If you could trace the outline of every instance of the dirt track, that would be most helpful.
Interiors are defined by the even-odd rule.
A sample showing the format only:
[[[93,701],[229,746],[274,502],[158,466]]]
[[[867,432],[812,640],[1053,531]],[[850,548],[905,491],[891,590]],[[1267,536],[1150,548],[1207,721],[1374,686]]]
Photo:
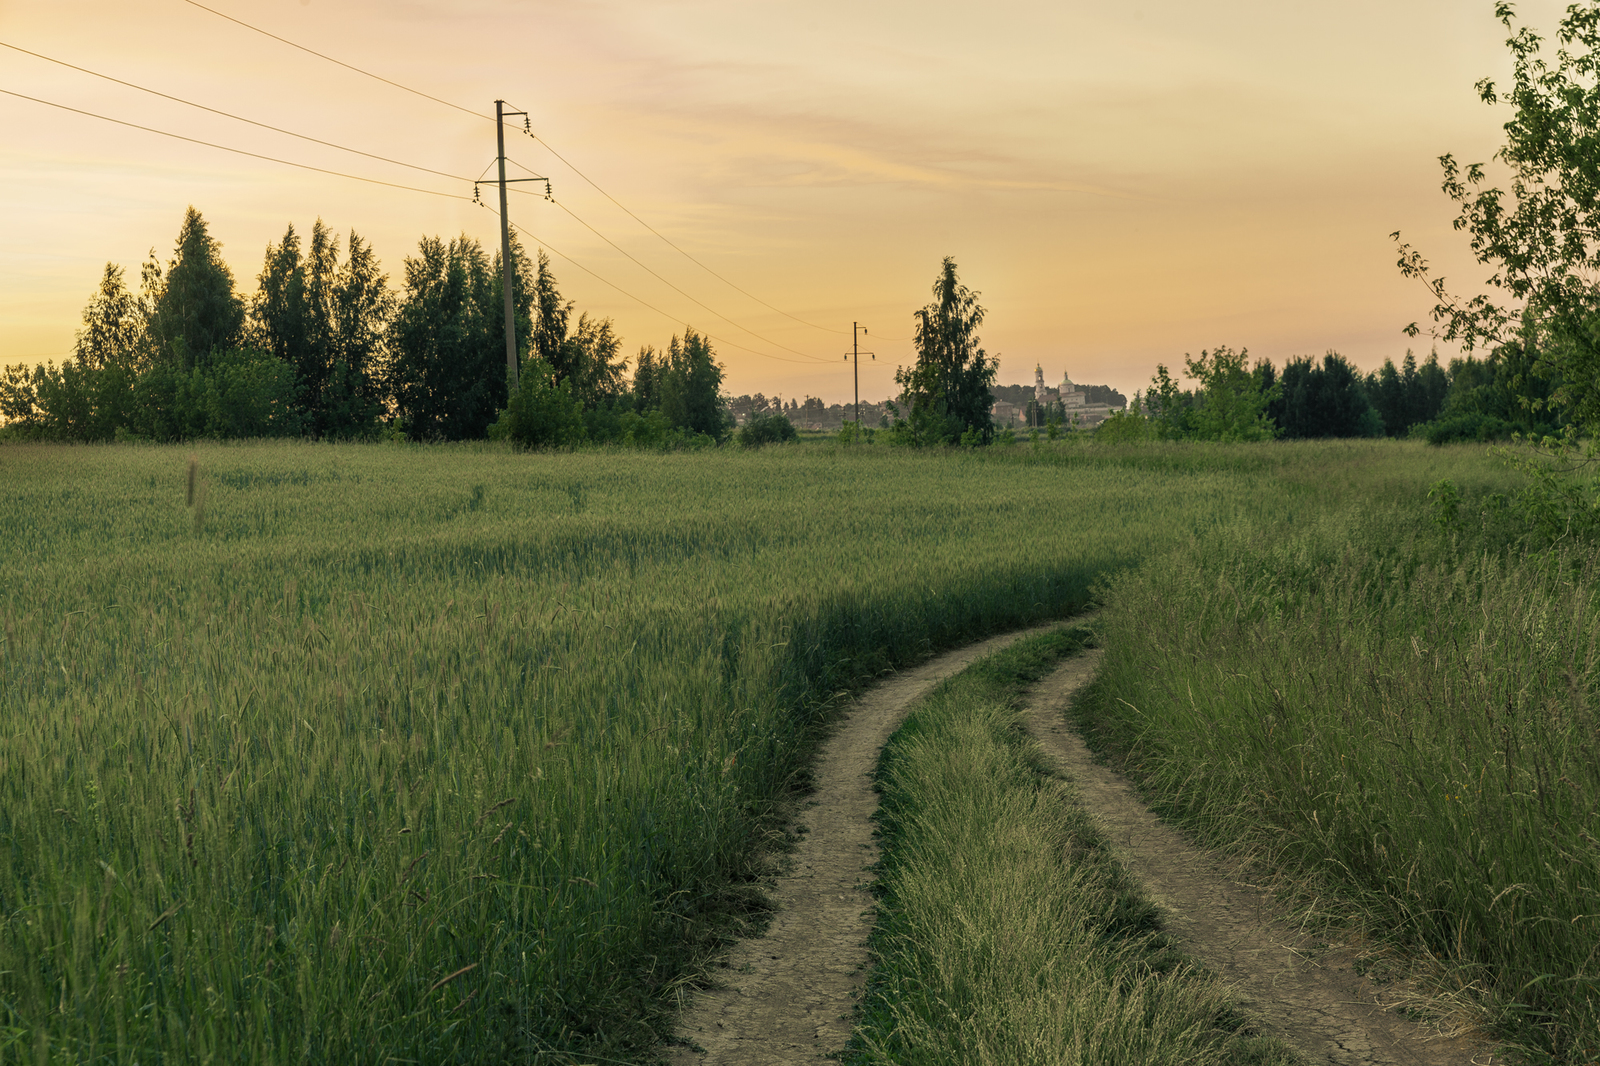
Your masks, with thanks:
[[[864,982],[872,902],[868,869],[878,858],[871,818],[878,805],[871,779],[878,754],[911,705],[943,679],[1024,636],[1052,628],[1045,626],[993,638],[940,656],[890,678],[861,695],[822,750],[815,772],[816,790],[801,820],[809,828],[773,896],[778,911],[765,937],[737,944],[721,972],[726,988],[699,993],[679,1024],[679,1038],[687,1044],[667,1050],[669,1063],[700,1066],[757,1066],[813,1062],[843,1049],[851,1031],[851,1016]]]
[[[878,804],[870,779],[879,751],[917,698],[973,661],[1037,630],[1026,630],[950,652],[880,684],[862,696],[820,754],[812,804],[802,819],[810,828],[774,894],[778,912],[765,938],[740,943],[729,955],[724,988],[699,994],[679,1024],[680,1043],[664,1052],[673,1066],[755,1066],[815,1062],[841,1051],[849,1037],[851,1015],[863,985],[871,904],[868,869],[877,857],[870,819]],[[1382,989],[1353,972],[1353,953],[1323,944],[1279,921],[1265,893],[1231,879],[1214,856],[1190,845],[1147,810],[1124,779],[1095,762],[1061,715],[1075,692],[1091,679],[1100,659],[1097,651],[1068,660],[1029,694],[1029,725],[1034,735],[1080,789],[1085,803],[1119,847],[1123,859],[1166,913],[1169,929],[1184,949],[1235,987],[1242,1007],[1302,1051],[1310,1063],[1464,1066],[1502,1061],[1463,1038],[1439,1038],[1389,1008]]]
[[[1239,1005],[1317,1064],[1489,1064],[1490,1053],[1467,1039],[1439,1037],[1391,1009],[1407,986],[1381,987],[1354,972],[1355,953],[1319,940],[1276,918],[1277,909],[1265,892],[1232,879],[1214,855],[1192,845],[1149,811],[1123,777],[1096,763],[1080,739],[1062,718],[1073,695],[1094,676],[1102,653],[1094,650],[1067,661],[1031,691],[1029,703],[1029,730],[1079,788],[1084,803],[1118,847],[1119,854],[1166,916],[1167,928],[1185,951],[1237,988]]]

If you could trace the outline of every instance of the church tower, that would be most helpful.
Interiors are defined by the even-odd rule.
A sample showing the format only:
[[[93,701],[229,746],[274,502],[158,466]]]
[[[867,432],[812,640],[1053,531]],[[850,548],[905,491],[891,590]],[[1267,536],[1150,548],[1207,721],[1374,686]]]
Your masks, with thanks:
[[[1046,402],[1046,386],[1041,364],[1036,364],[1035,400],[1042,407]]]
[[[1063,381],[1059,389],[1059,393],[1063,406],[1068,409],[1084,407],[1086,402],[1086,395],[1071,381],[1070,374],[1064,372]]]

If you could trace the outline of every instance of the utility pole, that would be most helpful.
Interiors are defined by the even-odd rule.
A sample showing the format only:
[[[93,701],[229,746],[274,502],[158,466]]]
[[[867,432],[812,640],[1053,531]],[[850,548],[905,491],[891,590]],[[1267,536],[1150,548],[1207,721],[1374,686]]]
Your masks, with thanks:
[[[517,346],[515,334],[514,297],[514,266],[511,258],[503,120],[506,114],[504,101],[496,99],[499,201],[502,236],[502,259],[506,354],[508,373],[508,387],[514,391],[518,385]]]
[[[523,116],[528,127],[528,112],[507,110],[506,101],[496,99],[499,201],[502,238],[502,282],[504,302],[506,356],[509,388],[515,390],[518,383],[518,368],[515,320],[514,264],[511,255],[510,228],[507,199],[507,181],[543,181],[546,185],[546,199],[550,198],[549,179],[541,177],[518,179],[507,179],[504,139],[504,118],[510,116]],[[478,200],[475,182],[474,200]]]
[[[865,335],[869,332],[857,322],[853,322],[852,337],[852,352],[845,357],[854,361],[854,377],[855,391],[854,416],[858,437],[860,432],[859,377],[859,354],[867,354],[875,360],[875,352],[861,353],[859,349],[859,335]]]

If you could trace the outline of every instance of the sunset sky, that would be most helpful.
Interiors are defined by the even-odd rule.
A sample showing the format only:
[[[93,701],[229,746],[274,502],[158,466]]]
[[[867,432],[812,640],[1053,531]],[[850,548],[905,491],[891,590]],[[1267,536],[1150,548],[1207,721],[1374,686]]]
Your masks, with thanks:
[[[950,3],[945,0],[559,0],[205,0],[215,10],[431,96],[492,116],[496,97],[529,112],[534,138],[507,135],[513,175],[548,175],[560,206],[517,194],[510,215],[549,249],[563,292],[583,311],[613,318],[629,353],[691,326],[714,337],[729,391],[850,399],[850,323],[870,328],[860,379],[863,399],[889,395],[895,364],[912,362],[911,324],[947,254],[989,311],[982,340],[1001,360],[1001,383],[1030,381],[1037,361],[1049,378],[1144,389],[1155,366],[1222,344],[1275,360],[1336,349],[1367,370],[1406,351],[1405,323],[1427,318],[1428,293],[1396,272],[1395,229],[1462,285],[1481,279],[1439,187],[1438,155],[1487,161],[1510,112],[1477,101],[1475,80],[1509,77],[1509,62],[1491,0],[1355,0],[1317,4],[1264,0]],[[124,265],[133,284],[150,247],[168,260],[186,205],[202,211],[245,293],[253,292],[267,243],[318,219],[371,242],[396,288],[420,236],[468,234],[498,248],[498,220],[470,200],[473,186],[242,124],[12,50],[18,48],[306,136],[467,179],[493,173],[494,123],[318,59],[183,0],[0,0],[0,90],[284,160],[465,198],[406,192],[187,143],[0,94],[0,365],[68,356],[82,309],[108,260]],[[730,286],[664,243],[552,154],[551,149],[701,263],[786,316]],[[1565,2],[1519,2],[1521,19],[1551,31]],[[575,214],[680,290],[652,276],[573,218]]]

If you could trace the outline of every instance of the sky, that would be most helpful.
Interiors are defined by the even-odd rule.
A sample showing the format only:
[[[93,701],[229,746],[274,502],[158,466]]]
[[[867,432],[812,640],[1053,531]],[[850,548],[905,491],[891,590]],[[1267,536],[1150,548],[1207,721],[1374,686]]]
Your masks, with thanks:
[[[1275,361],[1336,350],[1367,371],[1432,343],[1400,332],[1429,314],[1428,291],[1396,270],[1395,230],[1463,289],[1482,281],[1440,187],[1439,155],[1488,161],[1510,112],[1477,99],[1477,79],[1509,80],[1510,65],[1492,0],[1348,0],[1334,5],[1261,0],[1126,0],[1122,3],[916,0],[205,0],[0,0],[0,91],[0,116],[0,366],[68,357],[84,306],[110,260],[134,282],[150,249],[168,261],[186,206],[201,211],[245,295],[254,291],[267,245],[320,219],[342,236],[355,230],[374,248],[396,289],[420,237],[467,235],[498,248],[498,218],[473,200],[471,179],[495,174],[494,100],[526,113],[532,134],[507,132],[510,177],[548,177],[554,204],[517,185],[508,212],[529,245],[547,249],[563,293],[583,312],[612,319],[629,353],[691,327],[712,337],[729,393],[852,399],[852,323],[863,324],[858,388],[864,400],[892,394],[894,367],[914,362],[913,324],[947,255],[988,312],[980,334],[1004,384],[1061,379],[1142,390],[1158,363],[1180,369],[1186,355],[1224,345]],[[54,60],[361,153],[339,150],[180,104],[49,61]],[[1566,0],[1525,0],[1517,16],[1549,35]],[[303,166],[299,168],[109,123],[98,115]],[[259,33],[260,29],[397,84],[387,84]]]

